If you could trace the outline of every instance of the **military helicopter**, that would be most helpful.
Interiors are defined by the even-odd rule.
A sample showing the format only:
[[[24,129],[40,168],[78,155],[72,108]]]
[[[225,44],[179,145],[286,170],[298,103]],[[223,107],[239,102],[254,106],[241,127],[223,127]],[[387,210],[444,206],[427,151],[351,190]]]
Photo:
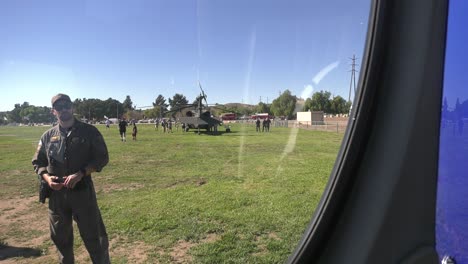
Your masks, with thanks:
[[[183,127],[187,133],[191,129],[196,129],[200,135],[200,129],[204,129],[208,132],[217,132],[217,127],[223,124],[222,120],[212,117],[210,110],[209,111],[210,107],[207,101],[207,96],[199,81],[199,87],[201,91],[199,96],[197,96],[195,104],[180,105],[175,109],[165,113],[176,112],[180,112],[186,108],[194,108],[194,111],[186,111],[185,116],[178,117],[178,121],[183,124]],[[230,127],[225,126],[226,132],[230,132]],[[204,100],[205,104],[202,104]],[[206,108],[207,110],[203,110]]]

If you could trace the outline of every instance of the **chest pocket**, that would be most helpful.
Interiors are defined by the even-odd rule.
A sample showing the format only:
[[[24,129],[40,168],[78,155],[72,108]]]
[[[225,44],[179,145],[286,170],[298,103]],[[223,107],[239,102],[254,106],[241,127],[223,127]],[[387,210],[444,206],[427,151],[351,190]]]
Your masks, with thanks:
[[[61,162],[63,162],[63,152],[64,154],[62,142],[59,140],[54,140],[54,139],[48,144],[47,148],[49,149],[47,149],[49,160],[52,166],[56,166],[58,164],[55,164],[56,161]]]
[[[72,153],[81,153],[79,154],[85,153],[89,150],[91,146],[90,141],[86,138],[78,136],[75,136],[70,139],[68,147],[69,148],[68,151],[70,151]]]

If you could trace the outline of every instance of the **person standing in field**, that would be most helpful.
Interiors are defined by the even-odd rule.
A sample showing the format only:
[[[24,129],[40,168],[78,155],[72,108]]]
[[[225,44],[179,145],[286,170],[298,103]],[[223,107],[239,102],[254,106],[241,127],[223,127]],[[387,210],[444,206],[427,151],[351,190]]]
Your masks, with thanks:
[[[256,123],[256,132],[260,132],[260,120],[261,119],[257,118]]]
[[[107,118],[105,124],[106,122],[106,129],[109,129],[110,127],[110,120],[108,119]]]
[[[126,142],[126,128],[128,125],[128,124],[125,119],[124,116],[121,121],[119,123],[119,132],[121,137],[121,141],[124,142]]]
[[[136,138],[137,134],[137,128],[136,123],[133,123],[132,135],[132,139],[134,140],[138,139]]]
[[[165,119],[162,119],[161,125],[163,129],[163,133],[166,133],[166,127],[167,123],[166,123]]]
[[[167,124],[167,133],[172,133],[172,121],[170,118]]]
[[[51,190],[49,198],[49,220],[50,236],[58,251],[60,263],[74,263],[73,240],[73,219],[77,225],[84,243],[93,263],[110,263],[108,236],[97,204],[96,195],[91,176],[92,172],[100,172],[109,160],[108,152],[104,139],[96,127],[82,122],[74,118],[72,104],[69,96],[64,94],[58,94],[52,98],[52,111],[59,123],[45,132],[42,136],[32,160],[33,167],[38,177],[46,183]]]

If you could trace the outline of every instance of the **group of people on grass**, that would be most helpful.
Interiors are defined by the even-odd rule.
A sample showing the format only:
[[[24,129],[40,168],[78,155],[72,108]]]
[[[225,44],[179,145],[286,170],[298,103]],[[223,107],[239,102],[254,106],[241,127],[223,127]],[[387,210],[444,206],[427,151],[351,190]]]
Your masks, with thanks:
[[[163,129],[163,133],[173,133],[173,124],[175,125],[177,132],[178,130],[179,123],[171,120],[162,119],[161,122],[158,118],[155,122],[155,130],[159,130],[159,123]],[[271,120],[268,118],[263,119],[262,122],[258,117],[255,123],[256,125],[256,132],[269,132],[270,128]],[[126,142],[126,129],[129,124],[124,117],[119,122],[118,127],[119,125],[119,131],[122,142]],[[133,125],[132,132],[132,139],[137,141],[137,134],[138,130],[135,122],[133,120],[130,125]],[[108,119],[106,122],[106,127],[109,128],[110,121]],[[182,124],[183,132],[185,128],[185,124]],[[260,125],[262,125],[261,131],[260,129]]]
[[[122,118],[119,123],[119,132],[121,137],[121,141],[124,142],[126,142],[126,127],[129,125],[125,118]],[[132,133],[132,140],[137,140],[137,134],[138,130],[135,122],[130,122],[133,124]]]
[[[167,119],[156,119],[155,122],[155,130],[159,130],[159,124],[161,124],[161,126],[163,129],[163,133],[173,133],[173,126],[175,127],[178,132],[179,123],[177,121],[173,121],[172,119],[165,120]]]
[[[155,121],[155,130],[159,130],[159,123],[162,123],[161,124],[162,129],[163,127],[163,133],[172,133],[173,131],[173,124],[175,125],[177,132],[178,130],[178,123],[171,120],[168,120],[162,119],[161,122],[158,120]],[[119,122],[118,127],[119,125],[119,131],[121,139],[122,142],[126,142],[126,129],[129,124],[124,117]],[[132,138],[133,140],[137,140],[137,135],[138,129],[136,125],[136,122],[132,121],[131,120],[130,125],[133,125],[132,132]],[[106,122],[106,127],[109,128],[110,121],[108,119]],[[184,129],[184,125],[183,123],[183,127]]]
[[[260,121],[260,120],[258,117],[255,123],[256,125],[256,132],[260,132],[260,124],[262,124],[262,127],[261,132],[269,132],[271,121],[268,117]]]

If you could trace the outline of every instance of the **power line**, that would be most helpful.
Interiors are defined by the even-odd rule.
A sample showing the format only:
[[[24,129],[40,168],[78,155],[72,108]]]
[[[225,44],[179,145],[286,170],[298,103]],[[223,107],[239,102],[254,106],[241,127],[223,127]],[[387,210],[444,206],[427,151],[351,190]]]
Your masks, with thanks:
[[[352,61],[351,66],[352,66],[351,73],[350,87],[349,92],[348,102],[350,102],[352,88],[355,88],[353,89],[354,93],[355,96],[356,92],[356,86],[355,73],[357,72],[356,67],[357,66],[356,61],[357,59],[353,53],[353,57],[349,59],[353,60]]]

